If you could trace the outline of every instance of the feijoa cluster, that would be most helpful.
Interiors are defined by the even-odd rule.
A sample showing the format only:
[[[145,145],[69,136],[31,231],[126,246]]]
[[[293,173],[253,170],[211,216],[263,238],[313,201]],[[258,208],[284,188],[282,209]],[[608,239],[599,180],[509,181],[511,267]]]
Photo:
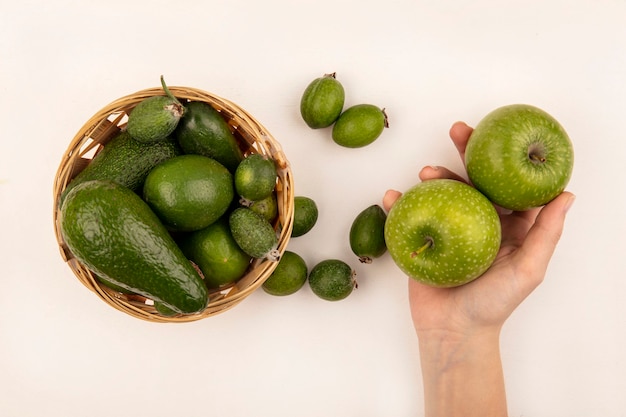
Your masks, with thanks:
[[[163,94],[143,99],[129,112],[127,125],[96,154],[86,168],[72,179],[60,199],[60,228],[64,239],[73,255],[92,271],[97,280],[112,291],[128,294],[137,294],[153,301],[156,312],[165,316],[199,313],[208,305],[210,294],[231,285],[245,275],[255,259],[268,259],[278,263],[276,220],[278,215],[277,191],[278,174],[274,160],[262,154],[245,152],[221,113],[207,102],[181,100],[173,95],[161,77]]]
[[[314,129],[326,128],[332,126],[331,136],[334,142],[344,147],[351,148],[358,148],[366,146],[375,141],[389,125],[388,119],[385,109],[368,103],[357,104],[344,109],[345,99],[345,91],[342,84],[336,78],[335,72],[321,76],[311,81],[302,94],[300,105],[300,112],[303,119],[308,126]]]
[[[308,84],[302,95],[300,103],[300,113],[307,126],[313,129],[332,128],[332,140],[343,147],[356,148],[367,146],[376,140],[389,125],[385,110],[371,104],[356,104],[344,110],[345,91],[334,72],[315,79]],[[269,293],[275,295],[287,295],[295,292],[302,287],[308,276],[309,285],[313,293],[322,299],[333,301],[344,299],[357,287],[355,270],[342,260],[336,259],[326,259],[317,263],[309,272],[303,259],[296,253],[282,259],[274,272],[262,287]],[[385,253],[387,249],[384,238],[384,226],[387,215],[379,205],[370,205],[354,218],[349,235],[349,244],[352,251],[361,263],[368,264]],[[302,236],[310,231],[317,221],[319,212],[316,204],[311,198],[304,196],[296,196],[294,200],[294,218],[291,237]]]

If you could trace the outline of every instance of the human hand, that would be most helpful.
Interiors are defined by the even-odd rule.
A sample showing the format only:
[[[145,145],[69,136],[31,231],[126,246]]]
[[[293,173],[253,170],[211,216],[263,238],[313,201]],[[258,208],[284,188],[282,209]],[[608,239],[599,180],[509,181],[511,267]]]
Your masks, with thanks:
[[[502,238],[501,247],[494,263],[481,277],[463,286],[452,288],[433,288],[409,278],[409,297],[412,317],[418,337],[432,331],[454,335],[465,335],[490,329],[498,331],[512,312],[543,280],[550,260],[561,235],[566,213],[574,200],[574,194],[564,192],[545,206],[523,212],[508,212],[498,209],[502,227]],[[464,123],[458,121],[450,128],[450,136],[463,161],[467,143],[473,129]],[[463,181],[463,177],[443,167],[424,167],[418,175],[422,181],[438,178],[450,178]],[[388,211],[401,193],[391,190],[384,195],[383,205]]]

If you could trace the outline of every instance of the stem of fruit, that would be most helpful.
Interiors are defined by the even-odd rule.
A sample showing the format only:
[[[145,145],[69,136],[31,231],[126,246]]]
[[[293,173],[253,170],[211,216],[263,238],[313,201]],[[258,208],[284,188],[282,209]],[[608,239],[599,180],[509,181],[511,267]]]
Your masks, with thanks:
[[[280,251],[277,249],[271,249],[265,257],[270,261],[272,262],[276,262],[280,261],[281,255],[280,256]]]
[[[426,239],[426,243],[422,246],[416,250],[411,253],[410,256],[412,258],[416,258],[414,257],[418,256],[429,248],[433,246],[434,242],[432,238],[431,237],[427,237]]]
[[[173,95],[165,83],[163,75],[162,74],[160,78],[162,87],[165,92],[167,96],[175,102],[182,107],[182,105],[178,99]]]
[[[389,128],[389,125],[388,116],[384,107],[381,111],[382,111],[384,118],[384,126],[385,128]]]
[[[546,160],[546,158],[540,155],[538,155],[535,153],[531,153],[529,156],[532,162],[539,163],[544,163]]]

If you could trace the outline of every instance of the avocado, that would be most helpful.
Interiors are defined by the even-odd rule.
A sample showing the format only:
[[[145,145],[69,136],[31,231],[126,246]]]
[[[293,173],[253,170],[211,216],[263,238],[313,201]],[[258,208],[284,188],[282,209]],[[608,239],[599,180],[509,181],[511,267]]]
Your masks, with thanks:
[[[68,247],[77,260],[106,280],[127,290],[154,300],[179,313],[190,314],[202,311],[208,304],[208,290],[192,263],[186,258],[166,229],[149,207],[136,193],[117,183],[107,180],[91,180],[77,185],[67,195],[59,216],[61,234]]]
[[[207,103],[203,102],[191,101],[186,106],[186,111],[184,116],[180,121],[174,133],[184,153],[189,154],[197,154],[210,157],[222,163],[232,174],[243,159],[242,151],[228,124],[217,110]]]
[[[164,161],[182,153],[176,141],[170,140],[148,144],[140,143],[133,139],[127,131],[122,131],[102,148],[92,160],[68,185],[62,194],[60,199],[61,203],[72,188],[83,182],[98,179],[102,180],[106,179],[114,181],[134,191],[140,191],[147,176],[153,167]]]

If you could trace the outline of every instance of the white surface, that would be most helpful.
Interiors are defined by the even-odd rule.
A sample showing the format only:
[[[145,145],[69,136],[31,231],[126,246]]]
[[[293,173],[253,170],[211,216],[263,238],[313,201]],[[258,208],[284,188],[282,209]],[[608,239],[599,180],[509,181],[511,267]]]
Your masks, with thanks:
[[[569,188],[578,195],[544,283],[511,317],[501,336],[510,416],[625,416],[626,287],[623,165],[626,145],[621,127],[626,109],[626,3],[622,1],[406,1],[326,0],[291,2],[286,0],[246,1],[1,1],[0,6],[0,117],[3,130],[0,145],[0,280],[0,415],[6,417],[153,416],[420,416],[423,405],[418,353],[406,299],[406,279],[387,257],[370,266],[357,265],[346,240],[351,219],[365,206],[379,202],[386,188],[404,189],[416,182],[419,168],[429,163],[461,168],[446,131],[459,118],[473,124],[497,106],[523,101],[546,109],[566,127],[576,147],[576,166]],[[181,326],[152,324],[129,317],[104,304],[78,282],[59,256],[52,225],[52,182],[59,162],[72,136],[92,114],[116,98],[157,84],[162,73],[170,85],[187,85],[210,91],[235,101],[256,116],[283,145],[296,177],[296,194],[313,196],[320,208],[319,222],[310,234],[292,241],[289,247],[304,256],[310,265],[329,256],[348,260],[358,269],[360,289],[341,303],[318,300],[307,287],[289,298],[275,298],[258,291],[232,310],[213,318]],[[347,91],[347,105],[367,101],[388,108],[391,126],[375,144],[355,151],[332,144],[329,130],[311,131],[301,121],[298,108],[301,92],[311,79],[335,70]]]

